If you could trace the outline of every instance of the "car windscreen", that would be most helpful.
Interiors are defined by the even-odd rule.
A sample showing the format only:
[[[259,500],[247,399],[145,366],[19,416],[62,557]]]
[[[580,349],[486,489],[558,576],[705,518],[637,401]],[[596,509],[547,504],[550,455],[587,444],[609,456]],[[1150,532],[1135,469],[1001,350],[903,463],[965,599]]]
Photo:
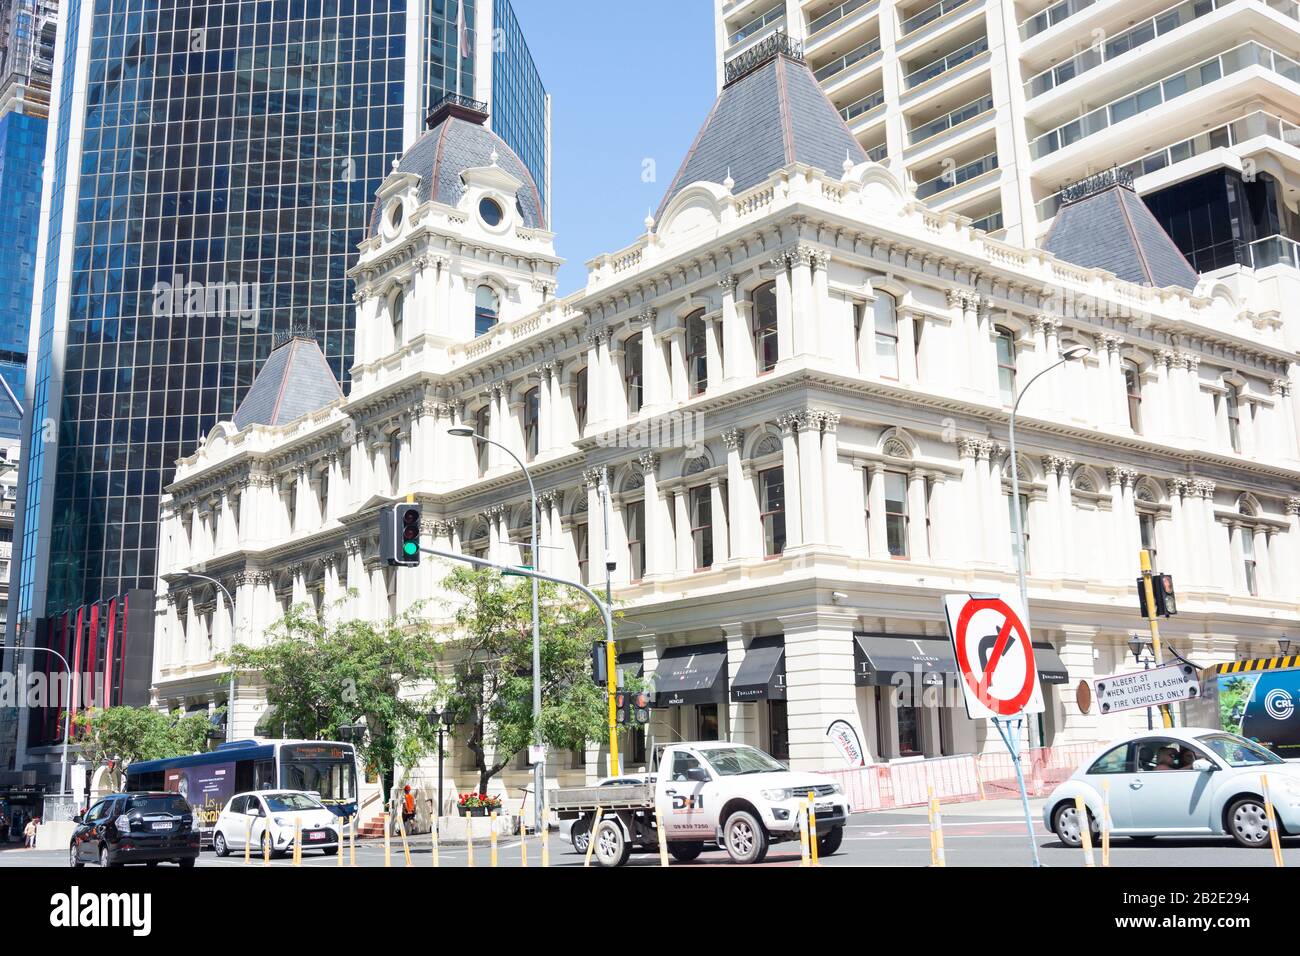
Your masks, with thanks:
[[[148,814],[159,813],[166,813],[183,816],[191,812],[189,805],[183,798],[178,796],[141,796],[131,797],[126,812],[137,811]]]
[[[1197,740],[1206,746],[1231,767],[1244,767],[1267,764],[1281,764],[1285,762],[1274,753],[1244,738],[1224,733],[1202,735]]]
[[[262,796],[266,803],[271,813],[315,810],[323,809],[322,804],[313,798],[304,794],[273,794]]]
[[[702,750],[701,754],[720,776],[731,776],[747,774],[784,771],[785,767],[761,751],[748,747],[736,747],[732,748],[714,748]]]

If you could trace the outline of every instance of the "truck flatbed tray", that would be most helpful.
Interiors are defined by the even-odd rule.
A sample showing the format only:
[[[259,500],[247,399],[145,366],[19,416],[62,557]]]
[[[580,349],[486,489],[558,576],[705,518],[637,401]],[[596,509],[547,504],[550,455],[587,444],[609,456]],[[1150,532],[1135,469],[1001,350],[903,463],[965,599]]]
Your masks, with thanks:
[[[649,809],[654,807],[655,786],[651,784],[565,788],[550,791],[547,799],[552,810],[593,810],[598,806],[604,809]]]

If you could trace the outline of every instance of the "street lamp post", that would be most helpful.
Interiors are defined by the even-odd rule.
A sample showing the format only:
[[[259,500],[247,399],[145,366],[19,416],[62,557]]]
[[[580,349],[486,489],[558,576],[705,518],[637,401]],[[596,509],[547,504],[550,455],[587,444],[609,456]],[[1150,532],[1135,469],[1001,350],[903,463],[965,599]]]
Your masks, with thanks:
[[[1009,449],[1012,496],[1011,509],[1015,542],[1015,552],[1019,590],[1026,628],[1032,642],[1032,630],[1026,580],[1023,529],[1021,510],[1015,434],[1015,426],[1019,405],[1025,394],[1035,382],[1049,372],[1066,363],[1084,358],[1091,350],[1085,346],[1076,346],[1061,352],[1058,361],[1040,371],[1029,380],[1016,396],[1009,418]],[[1027,724],[1029,747],[1033,747],[1035,734],[1034,723],[1031,719]]]
[[[444,797],[443,793],[444,773],[444,735],[450,728],[456,716],[450,709],[444,707],[442,713],[435,709],[431,710],[428,716],[428,721],[437,726],[438,744],[438,805],[435,817],[440,817],[444,811]]]
[[[64,709],[64,736],[61,757],[60,782],[60,795],[67,793],[67,778],[68,752],[70,737],[70,718],[73,701],[68,701]],[[72,693],[72,687],[75,677],[67,660],[61,653],[48,648],[0,644],[0,649],[20,651],[43,652],[55,656],[61,661],[68,675],[69,687],[69,692]]]
[[[234,600],[227,588],[216,579],[206,575],[190,572],[185,572],[185,576],[202,580],[210,583],[222,591],[225,597],[230,611],[231,633],[231,644],[233,648],[236,625],[236,613]],[[229,676],[228,695],[226,718],[226,737],[227,743],[233,739],[236,680],[236,671],[232,662]]]
[[[541,723],[542,714],[540,669],[541,665],[538,584],[538,577],[532,577],[532,648],[534,741],[538,749],[537,760],[533,761],[534,771],[534,826],[540,830],[544,801],[545,755]],[[531,502],[531,557],[532,570],[536,571],[539,562],[538,529],[540,518],[536,491],[532,476],[526,464],[514,451],[502,443],[480,434],[470,427],[454,427],[448,433],[457,437],[468,437],[495,446],[508,454],[519,466],[527,480]]]

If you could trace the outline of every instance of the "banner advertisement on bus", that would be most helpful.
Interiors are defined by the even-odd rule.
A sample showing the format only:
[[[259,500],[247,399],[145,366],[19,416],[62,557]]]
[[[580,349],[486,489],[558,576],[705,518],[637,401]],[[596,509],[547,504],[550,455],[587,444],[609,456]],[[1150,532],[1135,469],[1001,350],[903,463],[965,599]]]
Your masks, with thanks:
[[[211,830],[215,825],[219,814],[235,791],[235,763],[220,763],[199,766],[171,768],[166,771],[164,788],[168,791],[179,793],[193,808],[196,825],[203,830]]]

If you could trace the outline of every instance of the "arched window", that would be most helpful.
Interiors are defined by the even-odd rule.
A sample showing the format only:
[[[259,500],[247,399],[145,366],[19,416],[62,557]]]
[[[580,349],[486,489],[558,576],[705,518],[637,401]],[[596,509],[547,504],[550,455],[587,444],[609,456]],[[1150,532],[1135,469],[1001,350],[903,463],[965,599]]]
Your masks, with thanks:
[[[476,291],[475,308],[475,337],[486,334],[496,325],[499,320],[500,298],[495,289],[488,285],[484,284],[479,286]]]
[[[1225,398],[1225,403],[1229,437],[1232,450],[1237,453],[1241,453],[1240,428],[1240,395],[1239,388],[1235,385],[1230,383],[1226,385]]]
[[[897,304],[895,298],[887,293],[879,293],[873,303],[874,323],[874,344],[878,374],[883,377],[896,379],[899,377],[898,332]]]
[[[1240,540],[1241,551],[1244,565],[1244,573],[1247,592],[1252,595],[1258,595],[1257,562],[1255,547],[1255,529],[1252,524],[1241,524],[1236,531]],[[1243,500],[1239,506],[1239,513],[1244,517],[1254,519],[1257,515],[1256,510],[1250,502]]]
[[[1005,405],[1013,405],[1016,397],[1016,357],[1014,332],[1003,327],[996,327],[996,351],[998,366],[998,379],[1001,402]]]
[[[540,389],[535,387],[527,392],[524,397],[523,417],[524,443],[527,458],[532,460],[539,452],[540,400]]]
[[[394,348],[400,348],[404,343],[404,333],[403,329],[404,317],[404,307],[405,293],[399,290],[393,299],[391,305],[391,324],[393,335]]]
[[[690,395],[694,396],[704,393],[708,387],[707,348],[708,329],[704,317],[704,310],[700,309],[688,316],[685,321],[685,358],[689,382]]]
[[[1124,360],[1123,368],[1126,390],[1129,425],[1135,433],[1141,434],[1141,405],[1142,399],[1140,374],[1137,364],[1131,360]]]
[[[752,304],[753,308],[752,325],[758,374],[769,372],[775,368],[779,357],[777,323],[777,307],[774,282],[768,282],[755,289],[752,295]]]

